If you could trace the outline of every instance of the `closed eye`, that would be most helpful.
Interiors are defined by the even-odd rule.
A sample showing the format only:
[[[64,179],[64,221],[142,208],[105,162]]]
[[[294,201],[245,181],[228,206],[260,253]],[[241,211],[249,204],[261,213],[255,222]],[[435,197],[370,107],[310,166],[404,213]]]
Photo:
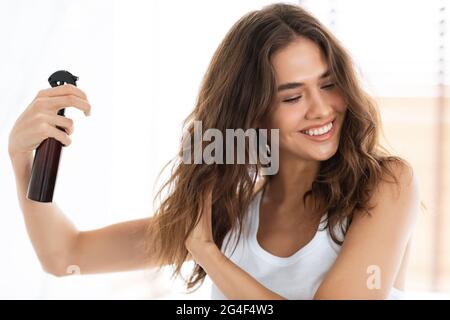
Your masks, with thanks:
[[[334,88],[335,84],[336,83],[331,83],[326,85],[322,87],[320,88],[322,89],[330,89]]]
[[[302,95],[298,96],[284,100],[283,101],[283,102],[288,103],[295,103],[301,99],[302,97]],[[335,83],[331,83],[321,87],[321,89],[328,90],[330,90],[334,88],[335,87]]]
[[[303,96],[299,95],[301,96],[294,97],[289,99],[283,100],[283,102],[290,103],[294,103],[298,101]]]

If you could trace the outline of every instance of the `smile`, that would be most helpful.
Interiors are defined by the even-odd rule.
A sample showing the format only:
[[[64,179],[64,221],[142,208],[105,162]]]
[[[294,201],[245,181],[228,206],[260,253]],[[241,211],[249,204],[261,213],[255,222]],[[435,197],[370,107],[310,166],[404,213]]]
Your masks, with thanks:
[[[315,141],[324,141],[330,139],[335,131],[335,121],[333,121],[321,127],[317,128],[299,131],[299,132],[303,134],[308,138]]]

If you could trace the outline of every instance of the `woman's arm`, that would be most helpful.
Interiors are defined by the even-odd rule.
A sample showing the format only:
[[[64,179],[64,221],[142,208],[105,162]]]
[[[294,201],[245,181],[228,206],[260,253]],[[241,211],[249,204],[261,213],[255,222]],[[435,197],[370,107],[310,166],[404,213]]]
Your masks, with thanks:
[[[190,247],[190,251],[196,262],[203,268],[214,283],[228,299],[237,300],[277,300],[285,298],[270,290],[265,287],[249,274],[238,266],[224,255],[215,244],[208,244],[197,249]]]
[[[145,247],[145,233],[151,218],[125,222],[109,226],[96,230],[79,232],[56,204],[52,203],[42,203],[30,200],[26,196],[28,183],[31,176],[32,160],[32,153],[10,154],[11,161],[13,166],[16,180],[17,194],[25,222],[27,231],[36,253],[43,268],[47,272],[56,276],[70,275],[74,270],[82,274],[89,273],[123,271],[154,266],[153,259],[147,258]]]
[[[152,218],[126,222],[109,226],[98,230],[80,232],[64,214],[60,208],[54,203],[42,203],[29,200],[26,195],[31,175],[33,159],[33,152],[40,144],[44,140],[50,137],[54,138],[66,147],[72,142],[70,136],[74,130],[74,124],[72,119],[57,115],[58,109],[71,107],[81,110],[88,116],[91,110],[91,106],[85,93],[78,87],[68,84],[39,91],[35,98],[17,119],[10,133],[8,150],[15,176],[18,199],[28,233],[36,253],[43,267],[47,272],[59,276],[70,274],[74,271],[84,273],[88,273],[129,270],[155,265],[153,257],[147,258],[144,245],[146,228],[151,222]],[[55,127],[61,126],[64,130],[60,130]]]
[[[392,167],[399,184],[381,182],[372,199],[375,206],[370,215],[355,215],[351,225],[347,233],[339,256],[315,294],[315,299],[383,299],[387,298],[402,263],[403,258],[420,210],[420,205],[417,181],[412,171],[403,165],[396,165]]]

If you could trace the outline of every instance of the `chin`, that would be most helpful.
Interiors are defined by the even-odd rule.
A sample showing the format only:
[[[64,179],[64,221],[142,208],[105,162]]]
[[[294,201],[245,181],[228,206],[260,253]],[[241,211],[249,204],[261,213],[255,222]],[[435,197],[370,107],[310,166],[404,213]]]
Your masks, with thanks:
[[[323,147],[317,147],[317,150],[309,150],[308,154],[308,158],[315,161],[324,161],[328,160],[333,157],[336,153],[338,149],[338,147],[336,146],[331,148]]]
[[[317,157],[314,159],[317,161],[326,161],[330,159],[334,156],[335,153],[333,153],[328,155]]]

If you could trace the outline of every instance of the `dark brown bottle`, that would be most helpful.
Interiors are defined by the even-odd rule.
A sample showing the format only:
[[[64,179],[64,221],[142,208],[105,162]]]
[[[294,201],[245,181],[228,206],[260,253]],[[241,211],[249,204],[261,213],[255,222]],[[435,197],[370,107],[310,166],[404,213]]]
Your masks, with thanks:
[[[49,137],[43,141],[36,150],[32,167],[32,171],[27,194],[28,199],[41,202],[52,202],[62,148],[62,144],[56,139]],[[76,86],[77,77],[73,75],[68,71],[60,70],[51,75],[48,80],[51,86],[54,87],[69,83]],[[58,115],[64,116],[65,109],[58,110]],[[60,130],[64,131],[64,129],[58,126],[55,126]]]

